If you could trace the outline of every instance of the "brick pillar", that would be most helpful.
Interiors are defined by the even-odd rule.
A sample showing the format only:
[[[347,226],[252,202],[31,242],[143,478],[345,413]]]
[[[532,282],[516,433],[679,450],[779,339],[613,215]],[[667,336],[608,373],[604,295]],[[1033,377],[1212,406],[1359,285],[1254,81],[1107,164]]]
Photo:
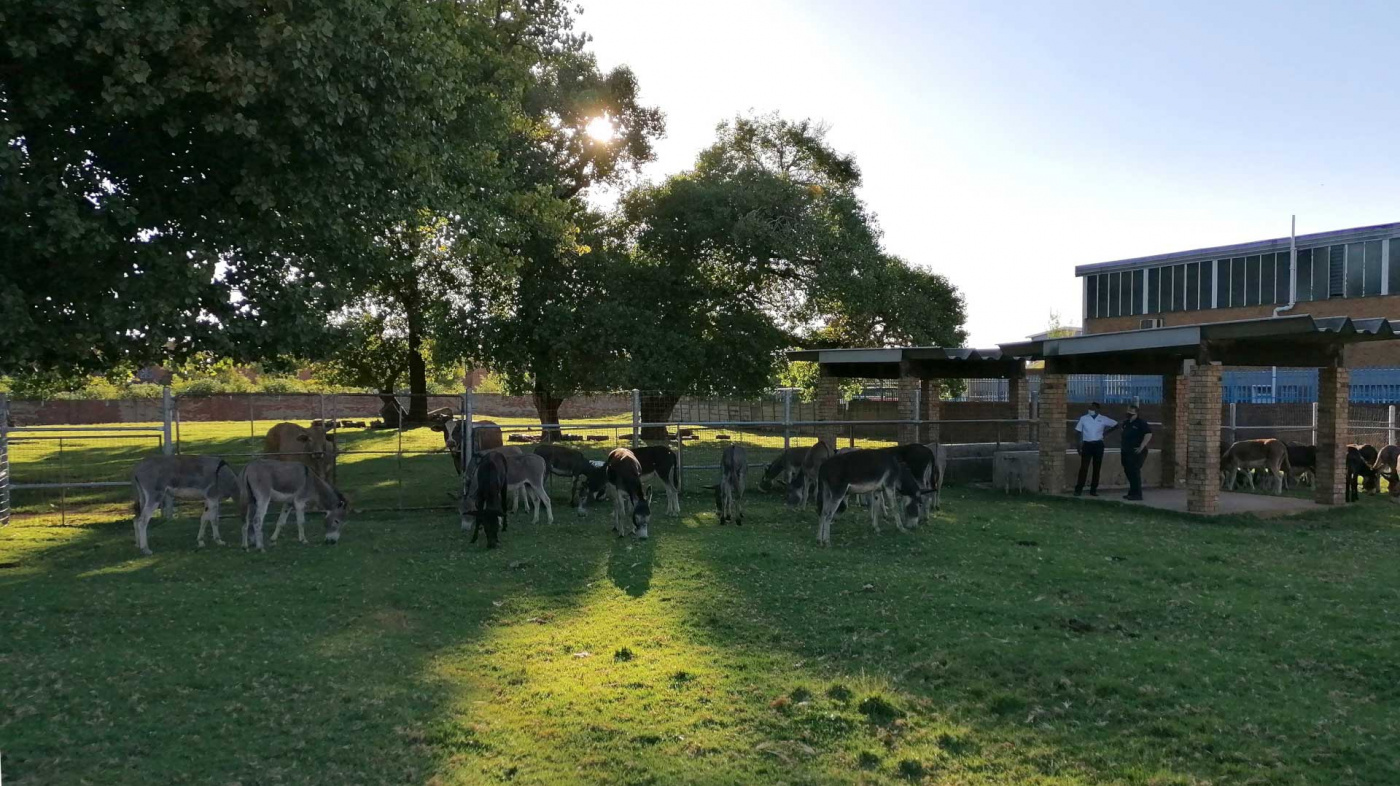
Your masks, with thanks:
[[[897,383],[897,391],[898,399],[897,403],[898,419],[902,421],[912,421],[918,418],[920,406],[916,409],[916,399],[921,399],[921,380],[912,376],[901,376]],[[897,439],[899,444],[907,444],[919,441],[919,427],[912,424],[900,424],[897,428]]]
[[[939,442],[941,430],[939,424],[929,422],[940,420],[942,415],[941,400],[943,385],[942,380],[921,380],[920,406],[923,410],[922,419],[924,423],[919,441],[925,443]]]
[[[1314,496],[1317,503],[1327,505],[1345,504],[1345,461],[1349,422],[1349,370],[1345,368],[1326,367],[1319,370],[1317,417],[1317,460]]]
[[[1040,394],[1039,488],[1042,493],[1059,494],[1064,492],[1064,472],[1067,444],[1066,411],[1067,375],[1046,372],[1042,379]]]
[[[1162,488],[1185,488],[1187,475],[1188,436],[1188,397],[1187,392],[1188,378],[1181,374],[1166,374],[1162,380],[1163,398],[1161,434],[1153,440],[1161,448]]]
[[[1186,381],[1186,419],[1187,464],[1186,468],[1187,512],[1208,514],[1217,512],[1220,492],[1220,461],[1219,448],[1220,434],[1221,366],[1206,364],[1194,366]]]
[[[1013,377],[1008,380],[1008,400],[1011,417],[1019,421],[1028,421],[1030,416],[1030,383],[1027,377]],[[1014,441],[1019,442],[1027,442],[1030,438],[1030,424],[1026,422],[1020,422],[1014,428]]]
[[[840,378],[822,375],[818,379],[815,405],[817,421],[836,421],[840,419],[840,392],[839,388]],[[829,426],[822,425],[816,428],[817,437],[835,451],[841,428],[835,425]]]

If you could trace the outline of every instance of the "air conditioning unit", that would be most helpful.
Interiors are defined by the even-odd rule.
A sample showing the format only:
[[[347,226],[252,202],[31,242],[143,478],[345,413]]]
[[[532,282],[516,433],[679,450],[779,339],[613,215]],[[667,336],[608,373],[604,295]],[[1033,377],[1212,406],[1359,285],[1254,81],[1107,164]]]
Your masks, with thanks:
[[[1140,329],[1153,329],[1163,327],[1164,323],[1162,318],[1145,318],[1140,320]]]

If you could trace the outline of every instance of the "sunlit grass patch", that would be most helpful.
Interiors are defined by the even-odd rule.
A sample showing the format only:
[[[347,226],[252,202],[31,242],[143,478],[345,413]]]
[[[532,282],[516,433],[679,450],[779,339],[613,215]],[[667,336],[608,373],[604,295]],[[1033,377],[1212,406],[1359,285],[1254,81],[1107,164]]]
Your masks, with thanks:
[[[551,527],[516,516],[498,551],[468,545],[452,514],[354,516],[339,547],[284,543],[258,555],[231,547],[195,549],[192,517],[156,526],[154,557],[137,558],[127,517],[65,528],[53,517],[26,519],[1,532],[0,573],[0,739],[8,782],[583,783],[965,783],[969,784],[1398,782],[1395,678],[1398,519],[1383,499],[1296,521],[1196,520],[1148,511],[953,489],[936,521],[910,534],[874,534],[858,509],[837,519],[830,550],[815,546],[815,518],[752,492],[745,526],[719,528],[706,495],[688,494],[680,520],[658,515],[647,543],[612,537],[605,505],[581,521],[570,512]]]

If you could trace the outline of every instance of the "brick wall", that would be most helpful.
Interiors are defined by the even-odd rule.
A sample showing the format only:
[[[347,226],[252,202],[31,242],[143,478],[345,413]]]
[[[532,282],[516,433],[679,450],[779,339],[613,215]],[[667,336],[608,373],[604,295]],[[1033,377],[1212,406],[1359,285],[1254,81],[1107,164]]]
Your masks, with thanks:
[[[1067,376],[1060,374],[1044,374],[1040,392],[1041,438],[1039,461],[1040,461],[1039,490],[1045,493],[1056,494],[1063,492],[1064,466],[1068,441],[1066,431],[1055,426],[1066,419]]]
[[[1327,505],[1343,504],[1345,500],[1345,458],[1347,439],[1349,409],[1344,389],[1348,383],[1349,373],[1347,369],[1323,368],[1319,370],[1318,417],[1317,437],[1320,448],[1317,453],[1316,479],[1314,483],[1315,501]],[[1321,446],[1331,445],[1331,451],[1322,450]]]

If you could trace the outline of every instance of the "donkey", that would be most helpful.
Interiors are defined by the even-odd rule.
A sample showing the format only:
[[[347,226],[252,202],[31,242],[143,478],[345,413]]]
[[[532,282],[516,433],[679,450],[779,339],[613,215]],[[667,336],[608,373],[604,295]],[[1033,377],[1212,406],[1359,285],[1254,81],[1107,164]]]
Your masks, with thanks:
[[[151,555],[147,537],[148,525],[156,507],[161,505],[166,517],[171,512],[165,505],[165,495],[205,500],[197,538],[197,547],[203,548],[205,527],[210,526],[215,544],[224,545],[217,526],[221,499],[240,497],[238,475],[222,458],[210,456],[159,455],[145,458],[135,466],[132,476],[134,496],[134,529],[136,546],[143,555]]]
[[[461,529],[472,531],[469,543],[475,543],[481,531],[485,530],[488,550],[496,548],[499,543],[499,533],[506,530],[508,522],[506,501],[508,485],[507,457],[496,451],[475,454],[470,462],[467,494],[462,497],[459,508]]]
[[[647,539],[650,514],[650,494],[644,495],[642,486],[643,466],[634,452],[626,448],[617,448],[610,453],[605,462],[605,471],[608,483],[613,487],[614,499],[614,530],[620,538],[625,535],[624,519],[628,516],[629,509],[633,535],[639,539]]]
[[[793,475],[801,469],[803,459],[808,448],[802,447],[789,447],[780,452],[778,456],[768,464],[757,487],[762,491],[767,492],[771,490],[774,480],[780,480],[783,489],[785,490]]]
[[[832,456],[832,449],[824,442],[819,440],[807,449],[804,455],[801,468],[791,480],[788,487],[787,504],[804,508],[809,498],[813,497],[817,488],[819,468]]]
[[[601,466],[595,464],[579,451],[565,446],[541,443],[534,448],[534,454],[541,457],[546,461],[550,475],[571,478],[572,482],[570,504],[576,506],[580,516],[585,515],[588,501],[604,499],[606,492],[606,477]],[[581,496],[579,490],[581,482],[586,492]]]
[[[920,498],[920,508],[919,523],[926,521],[930,510],[941,510],[940,493],[947,461],[946,450],[937,443],[926,444],[910,443],[893,448],[900,461],[908,468],[921,488],[927,489],[932,493]]]
[[[1289,478],[1290,482],[1296,482],[1300,484],[1306,482],[1309,486],[1313,485],[1313,478],[1316,472],[1317,451],[1315,446],[1309,445],[1303,445],[1291,442],[1285,442],[1289,463],[1293,476]]]
[[[500,457],[503,462],[508,493],[511,498],[524,497],[527,510],[533,512],[533,523],[538,523],[541,507],[546,511],[548,524],[554,524],[551,501],[545,487],[545,479],[548,473],[548,463],[540,456],[533,454],[509,453],[505,447],[476,453],[469,461],[467,470],[470,484],[480,462],[487,457]],[[470,486],[464,503],[466,516],[475,513],[474,501],[470,499],[471,491]],[[516,511],[516,505],[511,504],[511,512]]]
[[[240,504],[244,515],[243,548],[255,547],[259,552],[264,550],[263,527],[268,508],[272,502],[289,503],[295,511],[299,543],[307,543],[304,528],[304,514],[308,503],[326,509],[324,542],[329,546],[338,543],[349,512],[349,500],[343,494],[304,465],[281,461],[258,459],[246,466],[240,481]],[[275,545],[289,512],[285,503],[270,541]]]
[[[1221,461],[1222,472],[1225,476],[1225,485],[1228,490],[1233,491],[1239,471],[1260,468],[1267,470],[1271,474],[1276,494],[1283,494],[1285,476],[1291,473],[1287,449],[1283,442],[1272,438],[1236,441],[1226,452]]]
[[[901,510],[895,510],[894,516],[896,527],[900,532],[907,532],[905,522],[916,523],[920,514],[921,497],[931,494],[932,490],[921,488],[913,475],[899,458],[896,447],[873,450],[859,450],[833,457],[822,464],[818,474],[818,497],[820,510],[817,536],[819,544],[829,546],[831,524],[837,514],[845,508],[845,497],[851,493],[876,493],[884,496],[889,507],[895,508],[894,496],[898,495],[906,500]],[[881,504],[871,504],[871,526],[878,533]]]
[[[679,463],[676,453],[666,445],[659,446],[642,446],[631,450],[640,465],[642,482],[654,476],[662,485],[667,498],[667,515],[680,515],[679,482]]]
[[[1361,461],[1365,465],[1365,469],[1356,474],[1362,481],[1363,490],[1371,494],[1378,494],[1380,477],[1376,469],[1379,452],[1374,446],[1368,444],[1350,445],[1348,449],[1355,448]],[[1356,478],[1351,478],[1353,486]]]
[[[719,524],[724,526],[729,520],[740,526],[743,522],[742,500],[745,488],[745,480],[747,469],[746,451],[741,445],[732,444],[725,447],[721,455],[719,483],[705,488],[714,491],[719,518]]]

